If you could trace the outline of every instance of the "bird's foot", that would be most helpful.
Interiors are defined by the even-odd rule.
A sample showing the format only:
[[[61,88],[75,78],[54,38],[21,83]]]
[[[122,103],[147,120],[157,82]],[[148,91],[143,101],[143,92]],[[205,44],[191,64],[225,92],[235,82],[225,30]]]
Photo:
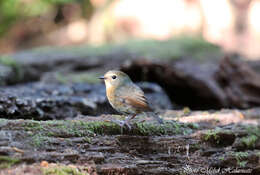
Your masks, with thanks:
[[[121,128],[122,130],[125,125],[130,131],[132,128],[130,124],[129,125],[129,120],[127,120],[127,119],[123,121],[124,120],[113,120],[115,119],[111,120],[111,122],[118,124]]]

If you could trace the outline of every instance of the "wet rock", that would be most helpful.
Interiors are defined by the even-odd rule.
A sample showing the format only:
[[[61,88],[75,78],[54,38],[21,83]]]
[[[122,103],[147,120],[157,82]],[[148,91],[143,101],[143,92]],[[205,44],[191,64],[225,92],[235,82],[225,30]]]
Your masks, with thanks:
[[[79,115],[97,115],[110,113],[111,114],[118,114],[109,104],[106,98],[105,91],[105,86],[102,84],[72,84],[68,85],[33,83],[13,86],[11,87],[2,87],[0,91],[0,116],[3,117],[13,119],[17,118],[42,120],[57,119],[74,118]],[[148,99],[152,102],[153,108],[160,109],[171,108],[171,102],[160,87],[158,85],[150,83],[139,84],[146,93]]]

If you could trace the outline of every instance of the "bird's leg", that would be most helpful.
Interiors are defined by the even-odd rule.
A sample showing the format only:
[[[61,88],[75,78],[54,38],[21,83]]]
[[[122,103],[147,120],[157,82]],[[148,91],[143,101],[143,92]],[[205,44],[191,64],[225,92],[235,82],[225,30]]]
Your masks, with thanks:
[[[129,114],[126,118],[125,121],[129,122],[131,120],[135,118],[137,114],[135,114],[131,116]]]
[[[131,131],[131,127],[129,121],[130,123],[130,120],[134,119],[136,116],[136,114],[135,114],[131,116],[129,114],[124,121],[120,120],[111,120],[111,122],[113,122],[119,125],[121,128],[121,129],[126,125]]]
[[[130,121],[130,120],[134,119],[136,116],[136,114],[135,114],[131,116],[129,114],[123,122],[124,123],[123,126],[126,125],[131,131],[131,127],[129,123]]]

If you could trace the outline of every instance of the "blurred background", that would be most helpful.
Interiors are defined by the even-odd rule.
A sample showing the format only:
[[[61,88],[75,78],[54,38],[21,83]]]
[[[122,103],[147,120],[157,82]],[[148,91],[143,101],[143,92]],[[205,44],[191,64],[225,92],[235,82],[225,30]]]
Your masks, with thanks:
[[[220,46],[226,52],[238,53],[251,59],[259,58],[260,54],[260,0],[219,0],[215,1],[203,0],[166,0],[162,1],[154,0],[2,0],[0,3],[0,53],[2,54],[15,52],[21,50],[42,46],[66,46],[84,44],[100,45],[106,43],[123,42],[127,40],[135,38],[165,40],[182,35],[188,35],[201,37],[207,41]]]

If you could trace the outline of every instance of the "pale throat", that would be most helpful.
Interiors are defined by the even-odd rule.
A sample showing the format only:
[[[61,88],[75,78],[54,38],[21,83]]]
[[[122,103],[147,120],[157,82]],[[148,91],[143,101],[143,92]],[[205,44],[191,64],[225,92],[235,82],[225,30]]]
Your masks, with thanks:
[[[111,88],[112,86],[110,82],[105,82],[106,86],[106,88],[107,90]]]
[[[115,96],[114,92],[115,90],[115,86],[114,86],[109,82],[107,82],[106,85],[106,92],[107,98],[108,98],[110,103],[114,103],[112,102],[114,99],[114,94]]]

